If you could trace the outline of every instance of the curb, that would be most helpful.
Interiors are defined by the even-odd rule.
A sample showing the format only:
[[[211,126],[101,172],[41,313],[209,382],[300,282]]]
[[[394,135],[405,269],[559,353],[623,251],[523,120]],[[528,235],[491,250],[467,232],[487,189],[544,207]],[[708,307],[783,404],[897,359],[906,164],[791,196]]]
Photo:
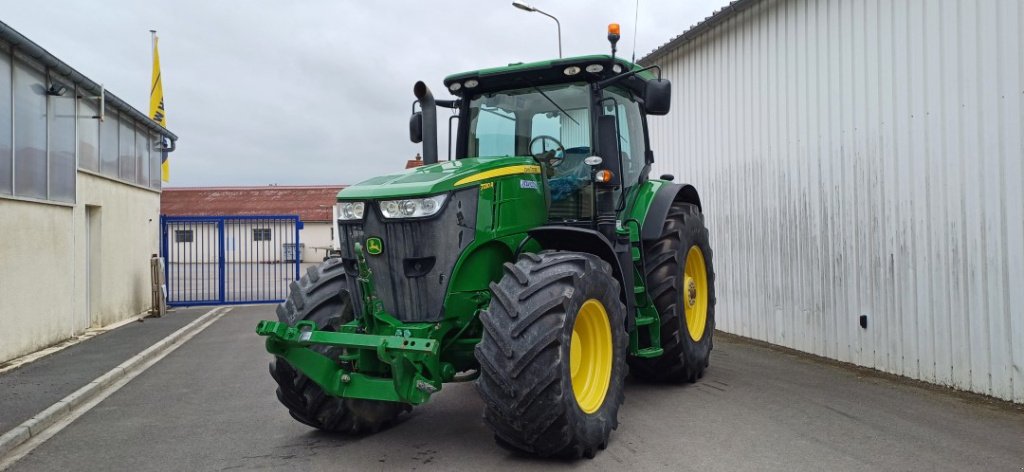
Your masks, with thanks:
[[[147,362],[172,350],[198,332],[205,328],[227,311],[230,307],[217,307],[115,367],[109,371],[17,426],[0,437],[0,459],[28,440],[39,435],[49,427],[67,416],[78,407],[126,376],[135,373],[140,366],[145,366]]]
[[[54,354],[75,345],[134,322],[142,322],[151,315],[143,313],[102,327],[96,328],[90,328],[81,334],[70,338],[35,352],[9,360],[0,364],[0,375],[12,371],[13,371]]]

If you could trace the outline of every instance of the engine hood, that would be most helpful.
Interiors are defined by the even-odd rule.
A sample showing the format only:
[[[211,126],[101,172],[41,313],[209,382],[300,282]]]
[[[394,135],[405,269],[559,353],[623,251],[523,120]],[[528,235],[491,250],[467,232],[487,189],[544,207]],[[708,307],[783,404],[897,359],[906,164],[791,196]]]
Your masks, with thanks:
[[[441,162],[412,169],[402,173],[376,177],[342,189],[337,196],[338,200],[396,198],[430,195],[479,184],[489,179],[514,174],[540,173],[540,167],[532,157],[480,157]]]

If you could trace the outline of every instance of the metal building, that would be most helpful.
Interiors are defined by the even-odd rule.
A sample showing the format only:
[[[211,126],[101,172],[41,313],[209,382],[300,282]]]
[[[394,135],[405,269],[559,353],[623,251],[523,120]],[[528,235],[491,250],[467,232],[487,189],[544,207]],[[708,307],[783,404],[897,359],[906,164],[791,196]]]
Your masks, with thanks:
[[[1012,0],[738,0],[641,59],[644,64],[660,64],[675,88],[671,114],[650,119],[656,174],[666,172],[695,185],[701,193],[714,250],[718,300],[717,324],[724,331],[880,370],[1024,403],[1024,51],[1024,1]]]

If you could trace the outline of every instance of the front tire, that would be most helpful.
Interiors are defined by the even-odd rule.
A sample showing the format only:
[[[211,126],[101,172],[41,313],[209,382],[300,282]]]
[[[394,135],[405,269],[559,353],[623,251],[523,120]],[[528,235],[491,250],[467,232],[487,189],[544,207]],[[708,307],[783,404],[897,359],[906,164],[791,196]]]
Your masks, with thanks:
[[[287,407],[291,416],[302,423],[326,431],[350,434],[375,432],[396,420],[402,412],[411,410],[411,406],[401,403],[334,397],[325,394],[320,386],[295,369],[282,358],[276,357],[270,364],[270,373],[278,384],[277,396],[281,403]],[[289,299],[277,307],[278,320],[293,326],[298,322],[306,320],[315,322],[319,330],[333,331],[343,324],[353,319],[353,308],[347,287],[345,269],[340,258],[331,258],[316,266],[310,267],[300,281],[291,283]],[[310,349],[330,357],[340,354],[340,348],[317,345]]]
[[[715,325],[715,302],[714,275],[709,237],[701,212],[695,205],[676,201],[671,206],[659,238],[645,249],[644,258],[648,288],[661,320],[661,343],[664,353],[656,358],[630,358],[631,371],[636,377],[646,380],[670,382],[695,382],[701,377],[709,363]],[[641,342],[646,342],[646,333],[641,331]]]
[[[476,386],[485,403],[484,418],[493,431],[498,443],[513,450],[544,456],[557,456],[570,458],[593,457],[598,450],[606,447],[611,431],[617,427],[617,413],[622,402],[628,340],[624,321],[625,309],[619,297],[620,288],[608,263],[590,254],[569,252],[545,252],[538,254],[524,254],[515,264],[505,263],[505,274],[500,282],[491,284],[492,298],[488,309],[479,316],[485,333],[474,351],[482,369]]]

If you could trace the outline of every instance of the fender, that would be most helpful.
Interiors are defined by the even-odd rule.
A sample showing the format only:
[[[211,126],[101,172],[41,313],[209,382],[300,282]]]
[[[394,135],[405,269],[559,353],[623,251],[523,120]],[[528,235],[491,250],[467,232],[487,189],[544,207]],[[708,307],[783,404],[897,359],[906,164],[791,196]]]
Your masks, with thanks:
[[[628,247],[624,251],[616,252],[610,242],[600,232],[591,229],[561,226],[541,226],[528,231],[529,239],[536,241],[543,249],[563,250],[592,253],[610,264],[613,270],[613,274],[620,284],[620,296],[626,307],[626,319],[628,332],[632,332],[635,325],[635,298],[632,294],[633,286],[633,274],[631,269],[628,277],[623,275],[623,267],[631,267]]]
[[[695,204],[702,213],[702,206],[699,195],[695,187],[689,184],[677,184],[665,182],[655,190],[655,194],[643,215],[641,233],[641,240],[646,241],[651,241],[656,239],[660,236],[664,221],[667,216],[671,204],[678,201]],[[642,208],[633,208],[634,214]]]

